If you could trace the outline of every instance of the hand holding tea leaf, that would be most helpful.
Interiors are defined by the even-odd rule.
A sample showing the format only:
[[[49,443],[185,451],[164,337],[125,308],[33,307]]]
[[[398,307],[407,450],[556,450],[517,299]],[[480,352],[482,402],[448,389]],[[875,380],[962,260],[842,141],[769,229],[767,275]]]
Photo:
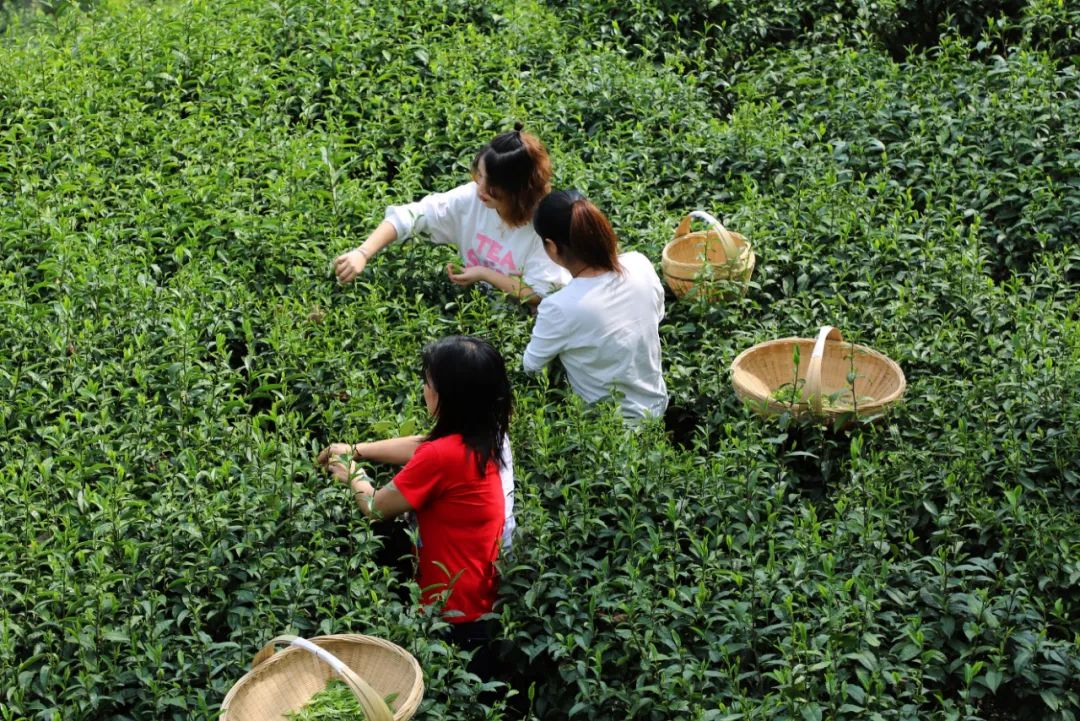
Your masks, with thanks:
[[[482,266],[471,266],[466,268],[462,268],[455,263],[449,263],[446,268],[449,279],[456,285],[464,287],[468,287],[477,282],[484,281],[491,282],[489,275],[490,271]]]
[[[366,473],[357,467],[352,459],[354,451],[352,445],[341,443],[335,443],[321,450],[316,461],[333,477],[337,480],[347,484],[357,478],[366,479]],[[371,486],[364,479],[358,482]],[[375,489],[371,488],[369,492],[373,493]]]
[[[343,443],[333,443],[322,450],[317,457],[317,462],[324,467],[333,462],[340,459],[341,456],[345,456],[352,457],[354,451],[351,445]]]
[[[357,248],[337,257],[334,262],[334,267],[335,273],[339,281],[343,283],[350,282],[362,273],[366,266],[368,259],[366,252]]]
[[[523,277],[519,274],[508,275],[483,266],[472,266],[464,268],[455,263],[447,263],[446,270],[449,278],[456,286],[467,287],[477,282],[484,282],[527,305],[536,306],[540,300],[540,296],[523,282]]]

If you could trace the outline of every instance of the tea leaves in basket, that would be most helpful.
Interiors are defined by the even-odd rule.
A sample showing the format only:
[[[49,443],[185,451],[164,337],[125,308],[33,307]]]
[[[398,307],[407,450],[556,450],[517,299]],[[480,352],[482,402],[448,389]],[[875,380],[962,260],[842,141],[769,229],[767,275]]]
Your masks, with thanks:
[[[285,715],[289,721],[362,721],[365,717],[358,701],[349,687],[338,679],[334,678],[329,680],[325,688],[317,693],[299,710]],[[384,698],[384,702],[389,706],[396,700],[398,693],[391,693]]]
[[[792,405],[803,401],[803,390],[804,380],[800,380],[797,384],[786,383],[780,386],[771,393],[772,398],[778,402]]]
[[[786,383],[781,385],[771,392],[770,397],[777,402],[788,405],[795,405],[808,402],[804,396],[805,379],[799,379],[796,384]],[[822,406],[827,409],[844,407],[842,399],[853,396],[849,389],[844,388],[821,397]],[[868,403],[873,402],[873,398],[869,396],[860,396],[857,401]]]

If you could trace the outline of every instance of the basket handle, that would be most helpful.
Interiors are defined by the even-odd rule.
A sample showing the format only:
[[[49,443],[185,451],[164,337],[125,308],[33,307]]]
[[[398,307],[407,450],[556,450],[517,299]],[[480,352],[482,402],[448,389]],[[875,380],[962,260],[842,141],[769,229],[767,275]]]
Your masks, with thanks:
[[[821,373],[826,340],[843,341],[841,332],[834,327],[825,325],[820,328],[812,353],[806,376],[805,393],[807,399],[813,412],[820,415],[822,411],[821,384]]]
[[[287,643],[310,652],[329,665],[351,690],[364,712],[364,718],[370,721],[393,721],[393,714],[383,698],[365,681],[343,662],[330,652],[309,640],[292,635],[280,635],[269,641],[256,655],[252,663],[253,669],[277,653],[275,647],[278,643]]]
[[[730,233],[716,217],[703,210],[695,210],[684,216],[676,230],[676,237],[686,236],[690,231],[692,218],[698,218],[710,224],[716,231],[728,262],[733,263],[737,261],[739,256],[739,249]]]

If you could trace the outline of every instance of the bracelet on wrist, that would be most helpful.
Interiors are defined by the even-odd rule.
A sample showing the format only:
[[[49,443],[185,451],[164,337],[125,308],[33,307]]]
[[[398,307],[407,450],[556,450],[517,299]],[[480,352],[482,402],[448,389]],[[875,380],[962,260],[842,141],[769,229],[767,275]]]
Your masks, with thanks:
[[[367,251],[362,247],[358,247],[357,246],[356,251],[360,253],[364,256],[366,260],[370,260],[370,253]]]

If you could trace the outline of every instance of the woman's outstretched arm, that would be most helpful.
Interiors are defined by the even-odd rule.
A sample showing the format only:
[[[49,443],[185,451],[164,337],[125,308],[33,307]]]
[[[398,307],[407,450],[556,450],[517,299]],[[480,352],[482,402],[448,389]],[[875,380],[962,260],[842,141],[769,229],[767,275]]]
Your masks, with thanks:
[[[397,231],[394,225],[385,219],[369,236],[360,246],[337,257],[334,262],[334,267],[338,280],[343,283],[351,282],[364,271],[367,263],[372,257],[397,239]]]
[[[377,492],[365,471],[348,458],[348,446],[344,444],[334,444],[319,454],[318,461],[330,475],[339,481],[351,487],[356,504],[364,515],[374,520],[389,518],[414,510],[397,489],[392,481]],[[342,451],[337,454],[332,451]]]
[[[319,464],[325,466],[332,461],[344,456],[349,456],[352,460],[374,462],[402,466],[410,460],[424,437],[419,435],[392,438],[376,441],[351,444],[335,443],[328,446],[321,451],[318,457]]]

